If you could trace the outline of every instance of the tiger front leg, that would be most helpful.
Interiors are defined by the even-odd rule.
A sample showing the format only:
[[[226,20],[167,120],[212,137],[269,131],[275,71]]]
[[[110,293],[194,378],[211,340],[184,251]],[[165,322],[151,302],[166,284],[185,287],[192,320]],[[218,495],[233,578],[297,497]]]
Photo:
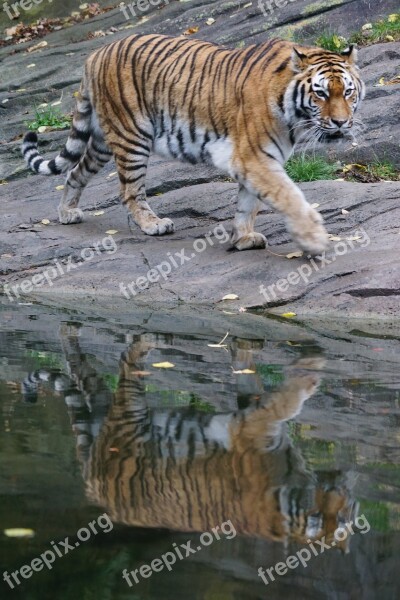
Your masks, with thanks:
[[[258,198],[253,194],[247,191],[245,187],[240,185],[239,189],[237,209],[235,215],[232,233],[230,241],[232,246],[239,250],[259,248],[265,248],[267,244],[267,240],[263,234],[254,231],[254,222],[260,206]]]
[[[261,201],[271,206],[286,216],[287,230],[302,249],[313,255],[321,254],[327,247],[329,242],[328,235],[323,225],[323,218],[306,200],[303,193],[288,176],[281,164],[272,159],[264,160],[260,159],[256,164],[247,166],[247,181],[246,186],[248,190],[256,194]]]

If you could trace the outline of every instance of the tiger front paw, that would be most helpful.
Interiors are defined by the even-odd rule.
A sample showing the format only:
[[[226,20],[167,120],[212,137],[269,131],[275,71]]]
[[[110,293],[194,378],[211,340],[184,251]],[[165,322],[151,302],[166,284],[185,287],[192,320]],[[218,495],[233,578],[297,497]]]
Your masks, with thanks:
[[[233,233],[231,238],[231,242],[232,246],[238,250],[261,249],[267,247],[267,241],[266,237],[262,234],[257,232],[252,232],[243,236],[238,239]]]
[[[309,253],[314,256],[320,254],[327,249],[329,242],[328,235],[323,225],[323,218],[317,211],[310,206],[305,216],[289,221],[288,226],[288,230],[291,234],[293,238],[305,252]]]

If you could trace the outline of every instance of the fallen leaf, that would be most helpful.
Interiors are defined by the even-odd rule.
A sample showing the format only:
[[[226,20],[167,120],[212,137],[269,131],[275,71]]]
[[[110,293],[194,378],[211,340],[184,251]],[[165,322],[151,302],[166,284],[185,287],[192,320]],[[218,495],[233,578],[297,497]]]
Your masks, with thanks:
[[[286,344],[290,346],[297,347],[301,347],[301,344],[300,343],[290,342],[292,341],[287,341]]]
[[[43,133],[47,131],[47,126],[40,126],[38,129],[38,131],[39,133]]]
[[[60,191],[64,189],[64,185],[59,185],[54,188],[58,191]]]
[[[332,241],[341,241],[342,238],[338,236],[330,235],[329,234],[329,239]]]
[[[37,64],[34,63],[27,65],[26,69],[27,68],[33,68],[37,66],[35,65]]]
[[[235,300],[239,299],[239,296],[235,294],[226,294],[222,299],[222,301],[229,300]]]
[[[183,35],[190,35],[198,32],[199,31],[199,27],[198,26],[196,27],[192,27],[188,28],[184,33],[183,31]]]
[[[393,23],[397,21],[399,19],[400,21],[400,15],[398,14],[391,14],[390,16],[389,14],[388,21],[389,23]]]
[[[116,174],[117,176],[117,171],[115,172],[110,173],[107,177],[107,179],[109,179],[115,176]]]
[[[345,209],[342,209],[341,212],[344,216],[345,215],[349,214],[349,211]]]
[[[118,448],[114,447],[110,447],[109,450],[109,452],[115,453],[119,453],[121,451]]]
[[[107,230],[105,233],[109,235],[114,235],[119,232],[117,231],[119,230],[109,229],[111,230]]]
[[[246,368],[247,369],[237,370],[233,370],[233,373],[236,374],[253,374],[257,373],[253,370]]]
[[[292,312],[286,312],[288,313],[284,313],[280,315],[281,317],[288,318],[292,318],[296,316],[296,313]]]
[[[7,258],[12,258],[13,255],[11,254],[2,254],[1,256],[0,254],[0,258],[6,259]]]
[[[42,41],[40,42],[29,48],[28,48],[27,52],[30,53],[45,47],[49,44],[48,43],[47,41]]]
[[[104,211],[103,210],[99,210],[94,212],[94,216],[99,216],[104,214]]]
[[[6,185],[9,183],[5,180],[0,180],[0,186],[2,185]]]
[[[61,100],[57,100],[59,101],[56,101],[52,103],[51,102],[51,106],[56,106],[61,105]]]
[[[207,19],[206,24],[209,25],[213,25],[211,24],[215,23],[215,19],[211,17]]]
[[[175,365],[174,364],[167,361],[163,362],[157,363],[153,363],[152,366],[156,368],[161,368],[166,369],[175,367]]]
[[[44,108],[48,106],[48,103],[43,103],[39,105],[38,108]]]
[[[290,253],[286,255],[286,258],[290,259],[294,258],[298,258],[303,256],[303,252],[301,251],[297,251]]]
[[[347,237],[346,240],[351,241],[355,241],[361,239],[361,236],[349,236],[351,237]]]
[[[25,88],[20,88],[14,91],[19,92],[24,92],[28,90]]]
[[[246,4],[243,6],[243,9],[247,8],[251,6],[252,6],[252,2],[250,2]]]
[[[390,41],[390,42],[395,41],[393,36],[389,35],[386,35],[385,38],[385,40]]]
[[[365,24],[361,27],[362,31],[371,30],[373,27],[371,23],[366,23],[368,24]]]
[[[8,537],[13,538],[30,538],[34,537],[35,533],[33,529],[23,528],[10,528],[4,530],[4,534]]]
[[[313,208],[317,208],[321,205],[318,203],[314,203],[310,206]]]
[[[2,104],[5,104],[9,102],[9,100],[10,99],[6,98],[2,100]]]
[[[42,219],[41,223],[45,225],[46,225],[50,224],[50,220],[48,219]]]
[[[244,307],[240,307],[239,309],[239,313],[242,313],[247,312],[247,309]]]

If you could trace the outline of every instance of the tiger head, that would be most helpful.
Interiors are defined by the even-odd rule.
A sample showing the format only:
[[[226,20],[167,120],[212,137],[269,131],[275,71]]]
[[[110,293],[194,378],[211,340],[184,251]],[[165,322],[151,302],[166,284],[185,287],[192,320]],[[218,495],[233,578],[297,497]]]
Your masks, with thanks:
[[[357,51],[354,46],[351,46],[340,54],[319,49],[300,49],[293,47],[292,56],[292,64],[295,75],[285,94],[285,112],[289,117],[290,124],[299,131],[302,124],[304,130],[310,132],[310,136],[319,141],[328,141],[338,138],[352,136],[351,131],[354,125],[361,122],[355,122],[354,115],[365,95],[365,86],[360,77],[356,63]]]

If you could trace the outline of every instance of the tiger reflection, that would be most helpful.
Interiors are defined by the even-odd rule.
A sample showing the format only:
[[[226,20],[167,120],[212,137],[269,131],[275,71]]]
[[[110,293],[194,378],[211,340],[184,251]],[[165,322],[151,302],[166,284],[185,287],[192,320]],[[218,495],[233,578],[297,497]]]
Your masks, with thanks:
[[[62,333],[63,350],[68,366],[68,374],[41,370],[30,374],[22,385],[26,400],[35,401],[38,385],[44,381],[51,381],[55,388],[63,393],[77,442],[77,450],[89,500],[105,508],[113,521],[130,525],[193,532],[210,530],[215,525],[230,519],[239,534],[285,542],[290,539],[302,543],[309,539],[333,539],[334,530],[354,518],[354,505],[349,499],[346,490],[335,484],[341,473],[312,473],[307,470],[300,453],[293,445],[288,434],[286,421],[293,418],[300,412],[304,402],[316,392],[320,381],[319,369],[324,365],[321,358],[301,359],[288,369],[285,381],[277,391],[267,394],[256,374],[251,376],[262,391],[247,407],[232,413],[210,414],[197,411],[192,408],[154,409],[148,407],[146,402],[144,362],[152,345],[141,335],[121,357],[118,387],[113,394],[80,351],[77,330],[70,328]],[[249,368],[253,367],[251,349],[240,343],[231,348],[233,361]]]

